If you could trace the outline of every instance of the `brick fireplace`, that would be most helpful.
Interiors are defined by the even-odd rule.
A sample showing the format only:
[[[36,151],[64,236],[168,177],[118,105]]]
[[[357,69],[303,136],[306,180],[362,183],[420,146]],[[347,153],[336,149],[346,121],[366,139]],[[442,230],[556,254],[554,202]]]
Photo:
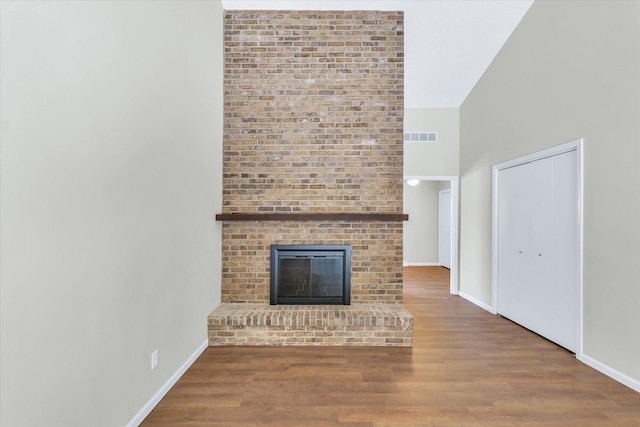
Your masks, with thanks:
[[[411,345],[412,317],[402,305],[403,49],[403,16],[401,12],[359,11],[227,11],[225,15],[224,145],[223,164],[223,211],[217,218],[223,222],[223,248],[222,305],[209,316],[210,345],[250,344]],[[351,249],[351,306],[270,306],[270,245],[349,245]]]

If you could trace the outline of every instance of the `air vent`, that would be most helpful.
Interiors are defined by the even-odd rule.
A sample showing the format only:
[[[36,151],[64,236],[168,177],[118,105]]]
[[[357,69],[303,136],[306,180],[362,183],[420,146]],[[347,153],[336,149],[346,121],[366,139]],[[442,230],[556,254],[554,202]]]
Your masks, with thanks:
[[[437,142],[437,132],[411,132],[409,133],[404,133],[404,142]]]

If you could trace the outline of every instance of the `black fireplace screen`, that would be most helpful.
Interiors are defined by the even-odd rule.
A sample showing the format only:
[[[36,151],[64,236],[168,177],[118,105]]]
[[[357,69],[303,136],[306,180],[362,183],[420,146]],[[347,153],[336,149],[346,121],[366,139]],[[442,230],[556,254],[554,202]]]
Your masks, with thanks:
[[[351,252],[350,246],[311,245],[271,245],[271,304],[350,304],[350,286]]]

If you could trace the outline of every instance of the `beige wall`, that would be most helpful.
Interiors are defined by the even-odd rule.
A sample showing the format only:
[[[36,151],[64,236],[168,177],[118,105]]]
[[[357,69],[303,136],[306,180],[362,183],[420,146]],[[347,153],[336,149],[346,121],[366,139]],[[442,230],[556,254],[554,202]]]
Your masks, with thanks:
[[[639,382],[640,375],[640,181],[640,2],[555,1],[551,2],[535,2],[497,57],[461,107],[461,233],[460,286],[462,291],[487,304],[491,302],[491,166],[497,163],[579,138],[584,138],[584,350],[585,355]]]
[[[438,181],[438,190],[444,190],[451,189],[451,181]]]
[[[439,191],[441,183],[437,181],[424,181],[414,187],[404,183],[404,213],[409,214],[409,220],[404,222],[403,238],[404,246],[403,259],[405,263],[411,264],[432,263],[438,263],[439,259],[438,247],[439,215]]]
[[[218,2],[1,2],[1,88],[2,92],[1,175],[1,426],[120,426],[125,425],[176,371],[207,339],[206,316],[220,300],[220,226],[213,221],[213,213],[221,211],[222,83],[222,8]],[[150,371],[150,354],[159,348],[159,367]]]
[[[405,109],[404,120],[404,132],[438,132],[438,139],[437,143],[417,142],[406,142],[404,150],[404,176],[457,176],[459,171],[459,108],[431,108],[419,109]]]

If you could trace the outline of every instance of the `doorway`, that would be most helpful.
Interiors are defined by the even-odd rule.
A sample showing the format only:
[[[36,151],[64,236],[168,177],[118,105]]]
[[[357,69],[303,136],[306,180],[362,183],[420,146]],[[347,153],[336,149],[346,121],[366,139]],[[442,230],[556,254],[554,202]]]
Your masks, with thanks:
[[[449,245],[449,251],[448,263],[450,283],[449,290],[451,294],[458,295],[459,291],[458,276],[458,232],[459,198],[459,178],[456,176],[405,176],[403,181],[415,180],[419,183],[425,182],[430,183],[437,182],[449,184],[449,188],[444,191],[448,191],[450,200],[450,210],[448,220],[450,227],[450,232],[448,237],[443,237]],[[438,235],[436,243],[438,262],[429,265],[442,265],[439,253],[440,244]],[[436,218],[436,230],[440,227],[438,218]],[[414,215],[413,220],[419,220]],[[411,214],[408,221],[413,219]],[[438,205],[436,212],[440,210]]]

